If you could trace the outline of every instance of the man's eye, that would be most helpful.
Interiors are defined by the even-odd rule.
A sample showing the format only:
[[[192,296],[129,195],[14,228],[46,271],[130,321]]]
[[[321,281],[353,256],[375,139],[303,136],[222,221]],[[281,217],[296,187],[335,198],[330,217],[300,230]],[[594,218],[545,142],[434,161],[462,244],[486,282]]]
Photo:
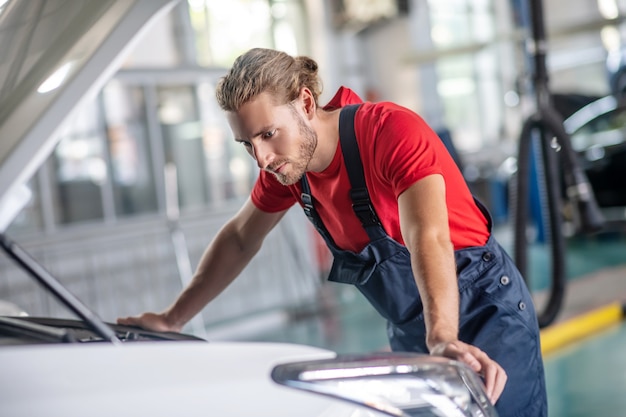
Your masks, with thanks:
[[[264,139],[265,138],[269,138],[273,137],[276,131],[277,130],[274,130],[266,132],[263,134]]]
[[[254,154],[254,149],[251,142],[242,141],[238,143],[240,143],[243,145],[247,153],[251,155],[255,160],[256,158]]]
[[[242,145],[247,149],[250,149],[252,146],[251,142],[246,141],[242,140],[239,140],[236,142]]]

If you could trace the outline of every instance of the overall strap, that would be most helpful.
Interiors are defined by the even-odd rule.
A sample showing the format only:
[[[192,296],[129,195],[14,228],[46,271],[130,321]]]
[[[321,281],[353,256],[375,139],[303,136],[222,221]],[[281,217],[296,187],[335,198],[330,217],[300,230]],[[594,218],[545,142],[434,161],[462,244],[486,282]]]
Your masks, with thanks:
[[[329,247],[336,247],[333,240],[322,221],[313,204],[313,199],[311,195],[310,186],[306,177],[306,173],[302,175],[300,182],[302,190],[301,193],[301,199],[303,203],[303,209],[306,216],[324,239]]]
[[[372,205],[365,183],[364,173],[354,129],[354,116],[360,104],[347,105],[341,110],[339,124],[340,140],[344,161],[352,188],[350,194],[353,203],[352,208],[371,240],[375,240],[386,235]],[[309,184],[305,173],[301,179],[301,197],[305,214],[329,245],[334,243],[314,206]]]
[[[356,112],[361,104],[352,104],[344,107],[341,112],[339,122],[340,140],[344,161],[352,188],[351,187],[350,196],[353,202],[352,207],[355,213],[371,240],[375,240],[386,235],[372,204],[365,182],[364,171],[356,138],[354,126],[354,120]]]

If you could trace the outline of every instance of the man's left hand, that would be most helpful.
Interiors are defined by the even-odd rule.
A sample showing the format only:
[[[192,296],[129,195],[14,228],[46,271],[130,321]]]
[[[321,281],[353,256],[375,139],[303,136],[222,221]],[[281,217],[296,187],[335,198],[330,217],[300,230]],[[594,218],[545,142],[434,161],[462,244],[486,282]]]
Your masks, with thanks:
[[[507,380],[507,375],[503,368],[493,360],[484,352],[475,346],[457,340],[452,342],[445,342],[437,344],[431,351],[432,355],[444,356],[462,362],[466,364],[483,378],[487,395],[493,404],[498,400],[503,390]]]

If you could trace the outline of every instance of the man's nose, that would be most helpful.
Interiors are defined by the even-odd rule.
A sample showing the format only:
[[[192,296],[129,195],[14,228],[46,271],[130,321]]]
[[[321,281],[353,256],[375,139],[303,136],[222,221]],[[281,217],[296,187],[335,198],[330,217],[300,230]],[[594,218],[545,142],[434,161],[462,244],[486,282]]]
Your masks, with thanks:
[[[275,155],[271,147],[266,143],[261,142],[253,145],[253,156],[257,162],[258,167],[261,169],[267,169],[273,161],[275,159]]]

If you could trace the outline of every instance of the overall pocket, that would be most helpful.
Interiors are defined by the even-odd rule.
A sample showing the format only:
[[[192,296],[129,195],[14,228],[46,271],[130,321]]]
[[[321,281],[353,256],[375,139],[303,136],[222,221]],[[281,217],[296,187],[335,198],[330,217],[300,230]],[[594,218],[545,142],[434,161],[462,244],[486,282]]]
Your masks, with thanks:
[[[386,319],[392,323],[399,324],[409,321],[422,311],[422,305],[411,267],[410,256],[407,249],[390,238],[386,237],[372,242],[358,254],[346,251],[335,254],[335,259],[328,279],[330,281],[355,285],[377,311]]]
[[[534,328],[536,320],[535,311],[532,298],[519,271],[505,251],[497,243],[493,242],[482,248],[465,253],[461,251],[457,255],[457,265],[465,263],[468,267],[459,269],[458,276],[461,301],[460,306],[460,325],[461,333],[468,335],[476,332],[488,321],[493,321],[495,316],[502,317],[506,316],[516,320],[530,331]]]

